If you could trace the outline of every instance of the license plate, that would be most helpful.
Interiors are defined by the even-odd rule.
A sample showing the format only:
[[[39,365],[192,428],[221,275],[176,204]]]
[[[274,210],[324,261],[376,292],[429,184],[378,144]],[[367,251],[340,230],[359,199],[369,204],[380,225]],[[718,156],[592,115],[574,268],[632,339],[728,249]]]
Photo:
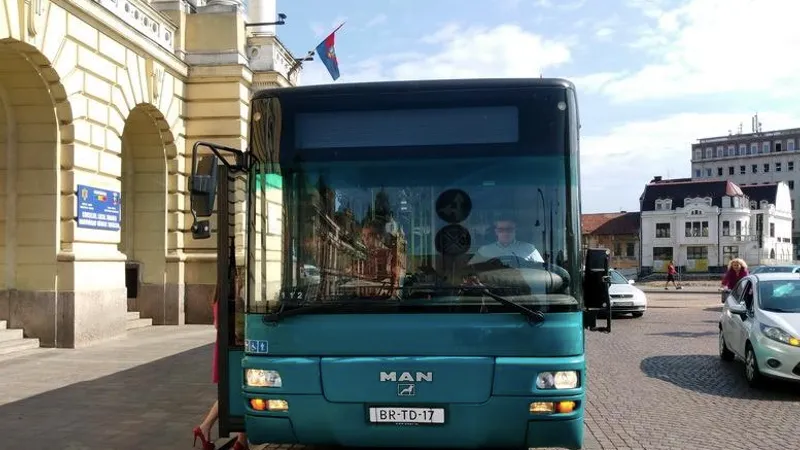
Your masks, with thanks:
[[[614,306],[619,306],[626,307],[633,306],[633,302],[617,302],[612,305]]]
[[[445,412],[443,408],[383,407],[369,407],[369,419],[371,423],[392,423],[439,424],[445,423]]]

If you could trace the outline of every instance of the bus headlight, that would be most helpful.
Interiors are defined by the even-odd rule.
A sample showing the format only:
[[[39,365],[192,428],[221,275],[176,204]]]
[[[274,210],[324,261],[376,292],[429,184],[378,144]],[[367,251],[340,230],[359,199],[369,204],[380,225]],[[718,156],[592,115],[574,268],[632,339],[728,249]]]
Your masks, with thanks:
[[[282,387],[282,380],[278,372],[273,370],[251,369],[246,369],[245,376],[247,386],[252,387],[263,387],[278,388]]]
[[[558,371],[556,372],[545,372],[541,373],[537,376],[536,383],[537,388],[542,389],[569,389],[578,387],[579,379],[577,371]]]

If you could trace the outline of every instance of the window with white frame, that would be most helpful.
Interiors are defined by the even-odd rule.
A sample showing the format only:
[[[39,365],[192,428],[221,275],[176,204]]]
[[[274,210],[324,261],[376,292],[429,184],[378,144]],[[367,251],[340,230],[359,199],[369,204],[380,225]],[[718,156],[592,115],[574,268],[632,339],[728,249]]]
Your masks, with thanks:
[[[719,158],[723,157],[724,155],[724,147],[722,146],[718,146],[716,149],[716,157]]]
[[[686,221],[685,224],[685,237],[708,237],[709,233],[709,221]]]
[[[795,140],[793,139],[788,139],[787,142],[787,151],[795,151]]]
[[[687,259],[692,260],[701,260],[708,259],[708,247],[704,246],[687,246]]]
[[[750,150],[749,154],[754,154],[752,155],[758,154],[758,144],[754,143],[753,142],[750,146]]]
[[[738,153],[737,156],[744,156],[746,153],[746,144],[740,144],[738,149]]]
[[[762,152],[760,153],[770,153],[770,143],[768,142],[763,142],[762,145]]]
[[[695,160],[699,160],[702,159],[702,150],[698,148],[699,149],[695,149],[694,154],[694,156]]]
[[[739,257],[739,250],[738,246],[723,246],[723,264],[727,265],[731,260]]]
[[[706,159],[710,159],[713,158],[713,148],[709,147],[705,149],[705,155]]]
[[[671,227],[670,223],[656,223],[656,238],[671,238]]]

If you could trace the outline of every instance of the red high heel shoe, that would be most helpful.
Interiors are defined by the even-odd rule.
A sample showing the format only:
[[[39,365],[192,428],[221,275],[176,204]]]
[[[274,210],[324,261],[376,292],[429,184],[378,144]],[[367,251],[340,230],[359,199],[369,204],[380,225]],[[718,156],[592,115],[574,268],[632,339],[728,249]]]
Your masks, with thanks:
[[[233,450],[249,450],[249,448],[246,444],[242,444],[241,442],[237,440],[234,445],[232,449]]]
[[[196,446],[197,439],[200,438],[203,450],[215,450],[215,444],[208,441],[202,431],[198,426],[193,429],[193,436],[194,438],[193,447]]]

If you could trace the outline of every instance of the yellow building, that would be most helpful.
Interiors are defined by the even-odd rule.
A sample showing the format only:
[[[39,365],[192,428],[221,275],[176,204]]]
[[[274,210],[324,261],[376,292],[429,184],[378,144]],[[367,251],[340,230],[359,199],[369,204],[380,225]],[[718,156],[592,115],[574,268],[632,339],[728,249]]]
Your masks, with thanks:
[[[123,0],[0,0],[0,256],[0,328],[20,329],[44,347],[80,347],[125,333],[139,324],[211,323],[210,300],[216,279],[214,240],[194,241],[189,230],[191,222],[187,189],[192,145],[199,140],[209,140],[237,148],[246,148],[248,128],[248,104],[252,92],[271,86],[294,84],[288,77],[294,59],[275,36],[275,26],[244,26],[275,21],[275,0],[253,1],[249,12],[234,0]]]

